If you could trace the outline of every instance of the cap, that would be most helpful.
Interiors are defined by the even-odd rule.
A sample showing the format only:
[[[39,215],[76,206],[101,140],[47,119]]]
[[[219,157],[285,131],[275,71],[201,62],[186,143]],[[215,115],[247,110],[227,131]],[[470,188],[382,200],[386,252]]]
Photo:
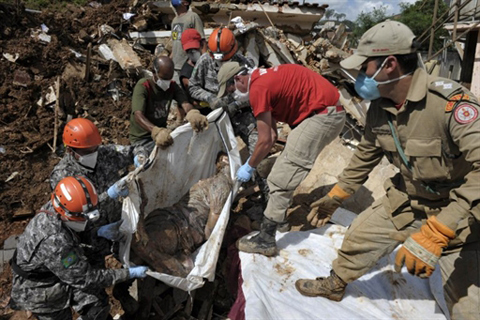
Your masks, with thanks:
[[[199,49],[200,47],[201,36],[197,30],[192,28],[190,28],[182,32],[181,37],[181,41],[184,52],[190,49]]]
[[[237,62],[227,62],[222,65],[222,66],[219,71],[217,77],[219,85],[219,91],[217,97],[221,97],[225,94],[226,86],[227,82],[233,77],[246,68],[244,65],[241,65]]]
[[[397,21],[387,20],[374,26],[365,32],[361,38],[358,45],[357,50],[353,55],[340,62],[341,67],[348,69],[356,69],[370,57],[403,54],[407,54],[416,52],[416,48],[412,47],[412,43],[416,36],[413,33],[409,27],[402,23]]]

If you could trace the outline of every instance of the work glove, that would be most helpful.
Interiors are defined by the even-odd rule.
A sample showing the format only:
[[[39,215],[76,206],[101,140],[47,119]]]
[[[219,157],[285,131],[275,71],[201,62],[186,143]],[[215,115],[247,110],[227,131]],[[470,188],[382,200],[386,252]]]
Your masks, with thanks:
[[[120,241],[123,239],[124,235],[120,231],[120,227],[123,222],[123,220],[119,220],[119,221],[105,225],[101,227],[97,230],[97,235],[106,239],[113,241]]]
[[[310,206],[311,210],[307,217],[307,219],[311,225],[317,228],[323,226],[328,222],[335,211],[342,203],[346,199],[351,195],[345,191],[336,184],[329,193],[325,196],[318,200],[314,202]]]
[[[395,259],[395,271],[400,272],[404,263],[409,273],[424,278],[428,277],[432,274],[444,248],[448,245],[449,241],[455,237],[455,232],[440,222],[433,216],[427,220],[426,224],[421,227],[419,232],[417,232],[408,237],[398,252]]]
[[[109,188],[107,191],[108,196],[113,199],[117,199],[119,196],[124,197],[128,196],[129,192],[129,191],[126,180],[126,176],[121,179],[111,186]]]
[[[230,103],[229,104],[222,107],[225,112],[227,112],[230,117],[234,116],[238,111],[240,108],[240,107],[237,101],[234,101]]]
[[[151,136],[154,141],[155,141],[156,145],[160,147],[161,149],[165,149],[171,145],[173,144],[173,139],[170,134],[172,130],[165,128],[163,128],[155,126],[152,130],[151,132]]]
[[[207,116],[202,115],[199,110],[195,109],[191,109],[187,114],[185,118],[190,124],[195,132],[200,132],[208,128],[208,121],[206,117]]]
[[[222,108],[222,109],[228,106],[228,103],[226,99],[222,98],[215,97],[209,101],[209,105],[212,110],[213,110],[217,109]]]
[[[148,271],[148,267],[144,266],[134,266],[136,267],[131,267],[128,269],[130,278],[144,278],[147,276],[146,272]]]
[[[248,162],[249,162],[250,158],[249,158],[244,165],[241,166],[238,170],[236,176],[237,176],[237,180],[241,182],[248,182],[251,178],[255,169],[256,168],[251,167]]]

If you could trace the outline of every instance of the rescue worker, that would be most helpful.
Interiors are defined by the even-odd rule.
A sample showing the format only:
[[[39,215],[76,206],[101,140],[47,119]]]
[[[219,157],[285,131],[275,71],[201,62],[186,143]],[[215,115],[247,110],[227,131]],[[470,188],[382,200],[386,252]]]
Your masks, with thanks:
[[[195,66],[201,55],[207,52],[207,44],[206,40],[202,38],[199,32],[195,29],[188,29],[183,32],[181,41],[183,50],[187,53],[188,59],[184,64],[180,72],[180,82],[182,87],[189,97],[188,89],[189,85],[189,80],[193,72]]]
[[[217,94],[219,90],[217,75],[221,65],[229,61],[236,61],[253,69],[253,63],[237,52],[238,44],[232,31],[227,28],[218,28],[213,31],[208,40],[208,44],[209,52],[204,53],[199,59],[196,64],[189,82],[189,92],[191,97],[200,102],[200,105],[207,106],[211,109],[223,108],[229,115],[231,120],[235,135],[239,136],[252,151],[256,142],[257,136],[255,129],[255,119],[252,114],[247,102],[241,102],[235,101],[231,95],[226,97],[218,98]]]
[[[31,220],[18,240],[17,248],[11,261],[13,277],[10,305],[15,310],[29,310],[40,320],[65,320],[72,319],[72,308],[81,315],[81,319],[108,319],[109,315],[108,297],[103,288],[129,279],[146,277],[147,267],[143,266],[132,267],[128,269],[115,269],[94,268],[87,261],[76,233],[84,229],[89,218],[98,216],[98,195],[93,185],[87,178],[80,176],[63,178],[55,188],[51,196],[51,201]]]
[[[132,110],[130,120],[130,141],[134,148],[134,153],[138,160],[138,164],[143,163],[153,150],[155,144],[164,150],[174,142],[170,134],[171,130],[166,128],[169,113],[172,99],[175,99],[186,114],[186,119],[192,126],[195,131],[201,131],[208,127],[208,122],[205,116],[202,115],[189,103],[185,94],[178,84],[172,80],[174,69],[174,65],[171,59],[165,56],[156,56],[153,61],[154,73],[154,79],[149,79],[143,78],[138,81],[133,91],[132,104]]]
[[[204,53],[197,62],[189,82],[189,92],[192,99],[199,101],[200,106],[204,106],[205,110],[200,109],[204,114],[213,109],[221,108],[227,112],[230,118],[235,135],[240,137],[246,145],[251,156],[258,138],[255,118],[247,101],[236,101],[232,95],[228,95],[221,98],[217,97],[219,86],[217,76],[221,65],[230,61],[235,61],[250,68],[254,67],[254,62],[246,58],[238,52],[238,44],[232,31],[227,28],[218,28],[213,31],[208,40],[208,44],[209,52]],[[256,181],[260,189],[263,200],[267,201],[269,192],[266,180],[256,173],[255,175]]]
[[[283,152],[277,159],[267,179],[270,192],[269,198],[259,233],[254,236],[248,235],[240,239],[237,244],[239,251],[251,253],[258,253],[268,256],[274,255],[276,251],[275,234],[278,226],[286,221],[286,212],[292,201],[293,192],[309,173],[319,153],[340,134],[345,122],[345,112],[339,101],[339,92],[331,83],[320,75],[300,65],[288,64],[280,65],[272,68],[251,70],[236,62],[230,62],[223,65],[218,75],[220,87],[218,96],[222,97],[227,93],[233,92],[238,101],[249,101],[257,121],[258,141],[251,156],[236,173],[237,180],[245,182],[250,180],[258,164],[269,153],[277,138],[277,121],[285,122],[293,129],[289,135]]]
[[[420,277],[429,277],[438,264],[441,271],[445,299],[452,319],[478,319],[480,307],[480,224],[480,188],[478,182],[480,178],[480,121],[478,116],[480,109],[476,98],[465,88],[451,80],[430,75],[419,66],[415,36],[407,26],[399,22],[387,20],[369,29],[361,38],[356,54],[342,61],[341,66],[346,69],[361,69],[355,84],[356,92],[365,99],[372,101],[366,119],[365,133],[350,162],[339,177],[339,181],[328,195],[313,204],[309,218],[314,226],[323,225],[344,200],[357,191],[384,155],[400,171],[385,183],[386,195],[357,217],[347,231],[330,275],[324,278],[297,280],[296,287],[301,294],[308,296],[321,296],[336,301],[341,301],[347,285],[369,271],[381,257],[390,253],[406,239],[395,258],[395,270],[399,272],[404,264],[410,273]]]
[[[102,145],[102,139],[98,129],[92,121],[82,118],[76,118],[69,121],[65,126],[63,134],[63,142],[66,147],[66,151],[64,156],[54,168],[50,176],[50,184],[52,191],[60,180],[68,176],[81,175],[86,177],[93,182],[100,194],[100,211],[103,222],[111,222],[118,221],[121,216],[121,203],[115,200],[119,195],[115,194],[113,186],[118,181],[127,173],[127,167],[134,163],[132,147],[112,144]],[[107,193],[114,198],[107,197]]]
[[[205,37],[203,23],[200,17],[190,9],[191,0],[172,0],[171,2],[176,12],[176,16],[173,20],[171,26],[172,51],[170,57],[173,61],[175,70],[173,80],[178,83],[180,82],[179,77],[182,68],[188,57],[186,52],[182,47],[181,41],[185,30],[192,28],[197,30],[203,40]]]

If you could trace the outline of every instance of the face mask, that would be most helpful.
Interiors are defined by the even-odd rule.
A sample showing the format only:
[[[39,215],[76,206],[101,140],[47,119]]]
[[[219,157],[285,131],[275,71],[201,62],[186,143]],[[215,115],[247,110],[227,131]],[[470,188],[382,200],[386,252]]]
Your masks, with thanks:
[[[249,100],[249,93],[248,91],[245,93],[240,92],[238,89],[236,89],[233,94],[233,98],[237,101],[240,102],[244,102]]]
[[[236,88],[232,96],[236,101],[243,102],[249,101],[249,89],[250,79],[249,77],[247,88],[247,92],[244,93],[240,91],[240,90]],[[235,88],[236,86],[236,80],[235,82]]]
[[[82,165],[88,168],[94,169],[96,165],[98,153],[98,151],[96,151],[94,152],[83,156],[79,155],[78,162]]]
[[[190,50],[187,54],[188,58],[195,64],[197,62],[201,55],[201,52],[198,50]]]
[[[177,7],[181,6],[181,1],[179,0],[172,0],[172,2],[171,0],[172,6]]]
[[[378,85],[391,83],[402,79],[411,74],[411,72],[401,76],[401,77],[381,82],[376,82],[375,78],[383,68],[387,60],[385,59],[382,63],[378,70],[376,71],[372,77],[367,77],[364,72],[360,72],[355,82],[355,89],[358,94],[364,99],[369,100],[375,100],[381,97],[378,87]]]
[[[85,230],[88,220],[83,221],[79,221],[65,220],[63,222],[67,227],[76,232],[82,232]]]
[[[170,88],[170,86],[171,80],[158,79],[156,82],[157,85],[161,90],[166,91]]]

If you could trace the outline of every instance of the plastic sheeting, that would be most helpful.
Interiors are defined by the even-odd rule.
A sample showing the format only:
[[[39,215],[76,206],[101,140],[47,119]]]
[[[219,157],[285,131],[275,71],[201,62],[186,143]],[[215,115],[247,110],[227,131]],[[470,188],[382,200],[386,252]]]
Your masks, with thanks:
[[[278,255],[270,258],[256,254],[240,253],[243,281],[242,289],[246,299],[245,312],[245,319],[447,319],[442,310],[446,310],[442,292],[440,273],[438,268],[429,280],[411,276],[404,267],[401,273],[396,273],[393,268],[395,252],[379,260],[375,267],[367,274],[348,285],[345,296],[341,302],[334,302],[324,298],[303,296],[295,289],[295,280],[302,278],[313,279],[320,276],[328,276],[332,262],[336,257],[347,228],[337,225],[330,225],[307,232],[277,233],[276,238],[279,251]]]
[[[220,109],[212,112],[208,115],[209,128],[196,134],[188,123],[172,131],[173,145],[165,150],[155,148],[146,164],[136,169],[129,177],[129,196],[124,200],[122,216],[124,222],[120,229],[129,235],[127,241],[121,246],[120,251],[123,263],[129,267],[129,254],[131,238],[136,229],[140,214],[147,214],[158,208],[168,207],[177,202],[198,181],[212,176],[215,172],[215,161],[219,151],[226,151],[229,157],[232,180],[241,163],[236,140],[228,115]],[[190,291],[203,286],[205,279],[213,281],[215,274],[215,269],[223,237],[228,221],[231,204],[238,189],[238,184],[236,184],[225,204],[211,236],[194,254],[194,269],[184,278],[169,275],[152,271],[146,272],[151,276],[169,285],[186,291]]]

